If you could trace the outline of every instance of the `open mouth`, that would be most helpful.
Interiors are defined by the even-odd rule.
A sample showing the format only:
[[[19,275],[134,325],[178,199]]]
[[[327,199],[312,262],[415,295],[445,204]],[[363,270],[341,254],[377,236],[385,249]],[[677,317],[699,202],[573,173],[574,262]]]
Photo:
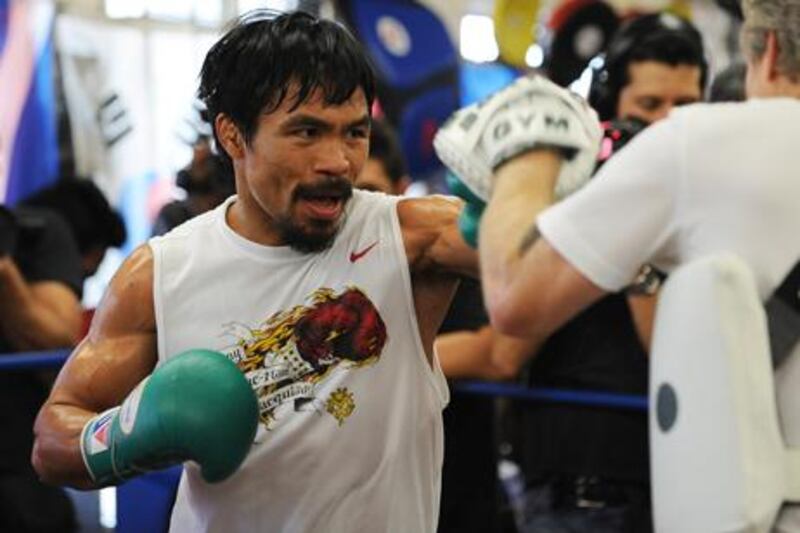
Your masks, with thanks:
[[[306,188],[298,191],[298,200],[301,207],[305,209],[311,218],[325,220],[336,220],[341,214],[347,201],[352,194],[352,188],[347,184],[338,184],[311,188]]]
[[[328,219],[334,219],[338,217],[342,210],[344,203],[344,199],[340,196],[309,196],[301,198],[301,201],[313,218]]]

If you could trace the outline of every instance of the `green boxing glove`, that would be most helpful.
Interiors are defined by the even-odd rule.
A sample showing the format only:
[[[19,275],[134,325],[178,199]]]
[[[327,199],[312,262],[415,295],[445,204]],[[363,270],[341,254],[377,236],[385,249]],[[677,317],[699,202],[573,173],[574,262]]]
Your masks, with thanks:
[[[220,353],[207,350],[190,350],[170,359],[139,383],[122,404],[97,415],[84,426],[80,441],[81,452],[88,471],[94,481],[101,486],[115,484],[145,472],[164,468],[191,459],[200,465],[203,478],[209,482],[219,482],[230,476],[244,460],[254,439],[258,422],[257,399],[249,383],[236,365]]]
[[[461,234],[467,244],[474,248],[477,248],[480,219],[486,207],[486,203],[477,196],[453,173],[447,171],[446,178],[446,182],[449,189],[452,194],[461,198],[466,202],[458,221]]]

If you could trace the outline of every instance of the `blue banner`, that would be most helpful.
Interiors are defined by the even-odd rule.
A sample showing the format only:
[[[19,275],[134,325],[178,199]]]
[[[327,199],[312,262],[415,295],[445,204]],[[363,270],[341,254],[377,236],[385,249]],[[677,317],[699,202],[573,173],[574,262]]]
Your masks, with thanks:
[[[0,0],[0,77],[0,100],[3,104],[0,122],[0,199],[4,203],[13,204],[35,191],[55,181],[58,174],[58,146],[56,124],[55,93],[53,83],[53,43],[52,34],[54,11],[52,2],[40,0]]]

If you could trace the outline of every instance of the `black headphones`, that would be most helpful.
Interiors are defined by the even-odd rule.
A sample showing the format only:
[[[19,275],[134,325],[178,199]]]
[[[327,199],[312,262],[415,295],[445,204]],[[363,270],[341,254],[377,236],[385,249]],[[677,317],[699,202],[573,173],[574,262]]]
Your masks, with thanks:
[[[658,47],[665,46],[663,54],[667,54],[669,45],[665,41],[676,44],[687,50],[691,50],[691,64],[697,64],[701,71],[701,85],[705,87],[708,66],[703,51],[702,37],[696,27],[689,21],[668,13],[659,13],[639,17],[623,25],[613,37],[603,57],[602,65],[594,68],[588,98],[589,103],[597,112],[601,120],[605,121],[615,118],[619,94],[627,80],[627,68],[636,50],[645,45],[652,44]],[[660,58],[657,53],[655,57],[646,57],[641,60],[670,61],[669,57]]]

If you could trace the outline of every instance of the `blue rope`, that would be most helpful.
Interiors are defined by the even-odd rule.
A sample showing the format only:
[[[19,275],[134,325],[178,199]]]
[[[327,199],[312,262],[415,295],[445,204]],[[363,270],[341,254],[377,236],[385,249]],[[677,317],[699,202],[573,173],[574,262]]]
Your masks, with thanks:
[[[480,395],[508,397],[528,401],[539,401],[572,404],[599,407],[610,407],[642,411],[648,411],[648,400],[646,396],[627,394],[548,388],[531,388],[521,385],[476,381],[460,381],[453,385],[454,390]]]
[[[645,412],[648,408],[648,400],[646,396],[626,394],[548,388],[530,388],[522,385],[477,381],[458,381],[453,384],[454,390],[477,395],[507,397],[521,400],[583,405],[588,406],[618,408]],[[70,353],[70,349],[0,354],[0,371],[7,371],[58,368],[63,365]]]
[[[0,354],[0,371],[8,371],[53,368],[58,368],[63,365],[71,352],[68,348],[59,350],[32,351],[28,352]]]

